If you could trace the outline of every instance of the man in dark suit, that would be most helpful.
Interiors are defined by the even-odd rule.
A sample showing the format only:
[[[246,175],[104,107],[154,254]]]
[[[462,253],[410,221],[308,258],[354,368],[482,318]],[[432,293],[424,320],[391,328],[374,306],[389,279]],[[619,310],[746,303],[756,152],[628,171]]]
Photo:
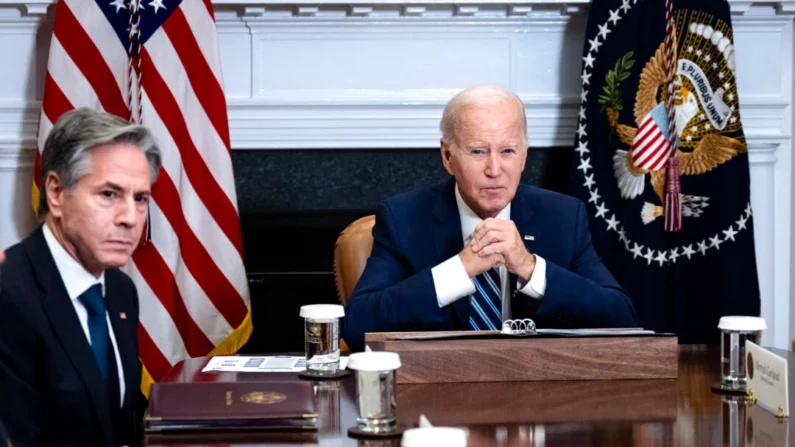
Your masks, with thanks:
[[[138,243],[146,219],[149,193],[160,167],[160,153],[149,130],[111,115],[86,108],[65,113],[49,133],[42,154],[42,190],[38,211],[44,222],[29,237],[6,251],[0,282],[0,415],[15,446],[119,446],[140,444],[141,368],[137,351],[138,301],[134,282],[118,268],[125,266]]]
[[[591,243],[584,204],[577,199],[519,183],[527,156],[526,120],[522,101],[510,91],[494,87],[476,87],[459,92],[446,106],[441,123],[441,151],[444,167],[455,178],[441,186],[417,190],[385,200],[378,212],[373,230],[374,243],[368,263],[346,307],[343,336],[353,351],[362,350],[366,332],[500,329],[506,319],[531,318],[541,327],[635,327],[637,323],[632,302],[600,261]]]

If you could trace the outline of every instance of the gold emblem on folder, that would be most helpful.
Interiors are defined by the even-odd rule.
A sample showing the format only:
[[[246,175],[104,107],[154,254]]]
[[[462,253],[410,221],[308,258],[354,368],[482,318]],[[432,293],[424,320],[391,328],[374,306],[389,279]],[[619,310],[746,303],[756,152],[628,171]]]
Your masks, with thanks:
[[[254,404],[265,404],[263,405],[278,403],[286,400],[287,398],[285,394],[274,392],[261,392],[250,392],[245,394],[241,396],[241,400],[245,403]]]

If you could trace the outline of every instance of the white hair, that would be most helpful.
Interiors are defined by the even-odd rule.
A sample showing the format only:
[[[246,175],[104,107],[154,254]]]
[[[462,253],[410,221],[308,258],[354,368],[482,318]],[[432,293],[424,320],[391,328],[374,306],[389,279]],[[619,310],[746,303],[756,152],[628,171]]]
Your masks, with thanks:
[[[444,110],[440,124],[443,139],[449,144],[454,147],[460,112],[465,108],[469,106],[473,106],[491,104],[496,104],[511,100],[515,101],[520,112],[523,136],[527,142],[527,124],[524,105],[518,96],[505,88],[493,86],[476,86],[464,90],[455,95],[447,104]]]

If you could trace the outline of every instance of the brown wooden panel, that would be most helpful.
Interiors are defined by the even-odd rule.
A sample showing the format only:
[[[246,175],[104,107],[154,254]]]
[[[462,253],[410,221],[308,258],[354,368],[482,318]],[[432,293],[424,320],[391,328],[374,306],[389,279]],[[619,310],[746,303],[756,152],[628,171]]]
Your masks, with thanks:
[[[423,341],[382,339],[372,345],[376,349],[400,353],[402,366],[398,371],[398,383],[432,383],[567,380],[665,379],[677,377],[677,366],[679,351],[676,337],[641,337],[630,337],[539,338],[475,340],[427,340]]]

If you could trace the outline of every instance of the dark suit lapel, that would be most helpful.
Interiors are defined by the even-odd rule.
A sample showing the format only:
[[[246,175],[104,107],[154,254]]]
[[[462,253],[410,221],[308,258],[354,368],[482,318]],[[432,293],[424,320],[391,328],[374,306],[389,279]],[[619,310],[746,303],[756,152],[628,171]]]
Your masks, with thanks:
[[[131,315],[131,309],[126,308],[116,284],[111,275],[106,273],[106,303],[108,314],[110,318],[124,373],[125,383],[125,396],[122,396],[124,406],[134,402],[135,390],[137,390],[140,384],[136,383],[138,375],[136,370],[139,366],[137,352],[132,338],[136,335],[136,328],[130,327],[136,323],[126,315]],[[121,319],[121,313],[125,313],[125,319]]]
[[[460,217],[455,198],[455,181],[451,179],[439,192],[433,210],[434,221],[433,236],[434,243],[439,259],[446,260],[459,253],[463,247],[463,240]],[[461,298],[455,301],[452,305],[459,319],[462,328],[469,327],[468,323],[469,317],[469,300]]]
[[[33,264],[37,279],[46,294],[43,304],[44,310],[52,326],[68,357],[87,388],[94,404],[95,416],[98,420],[107,444],[112,444],[111,419],[107,411],[108,403],[103,380],[90,346],[56,266],[40,226],[25,242],[26,251]]]

